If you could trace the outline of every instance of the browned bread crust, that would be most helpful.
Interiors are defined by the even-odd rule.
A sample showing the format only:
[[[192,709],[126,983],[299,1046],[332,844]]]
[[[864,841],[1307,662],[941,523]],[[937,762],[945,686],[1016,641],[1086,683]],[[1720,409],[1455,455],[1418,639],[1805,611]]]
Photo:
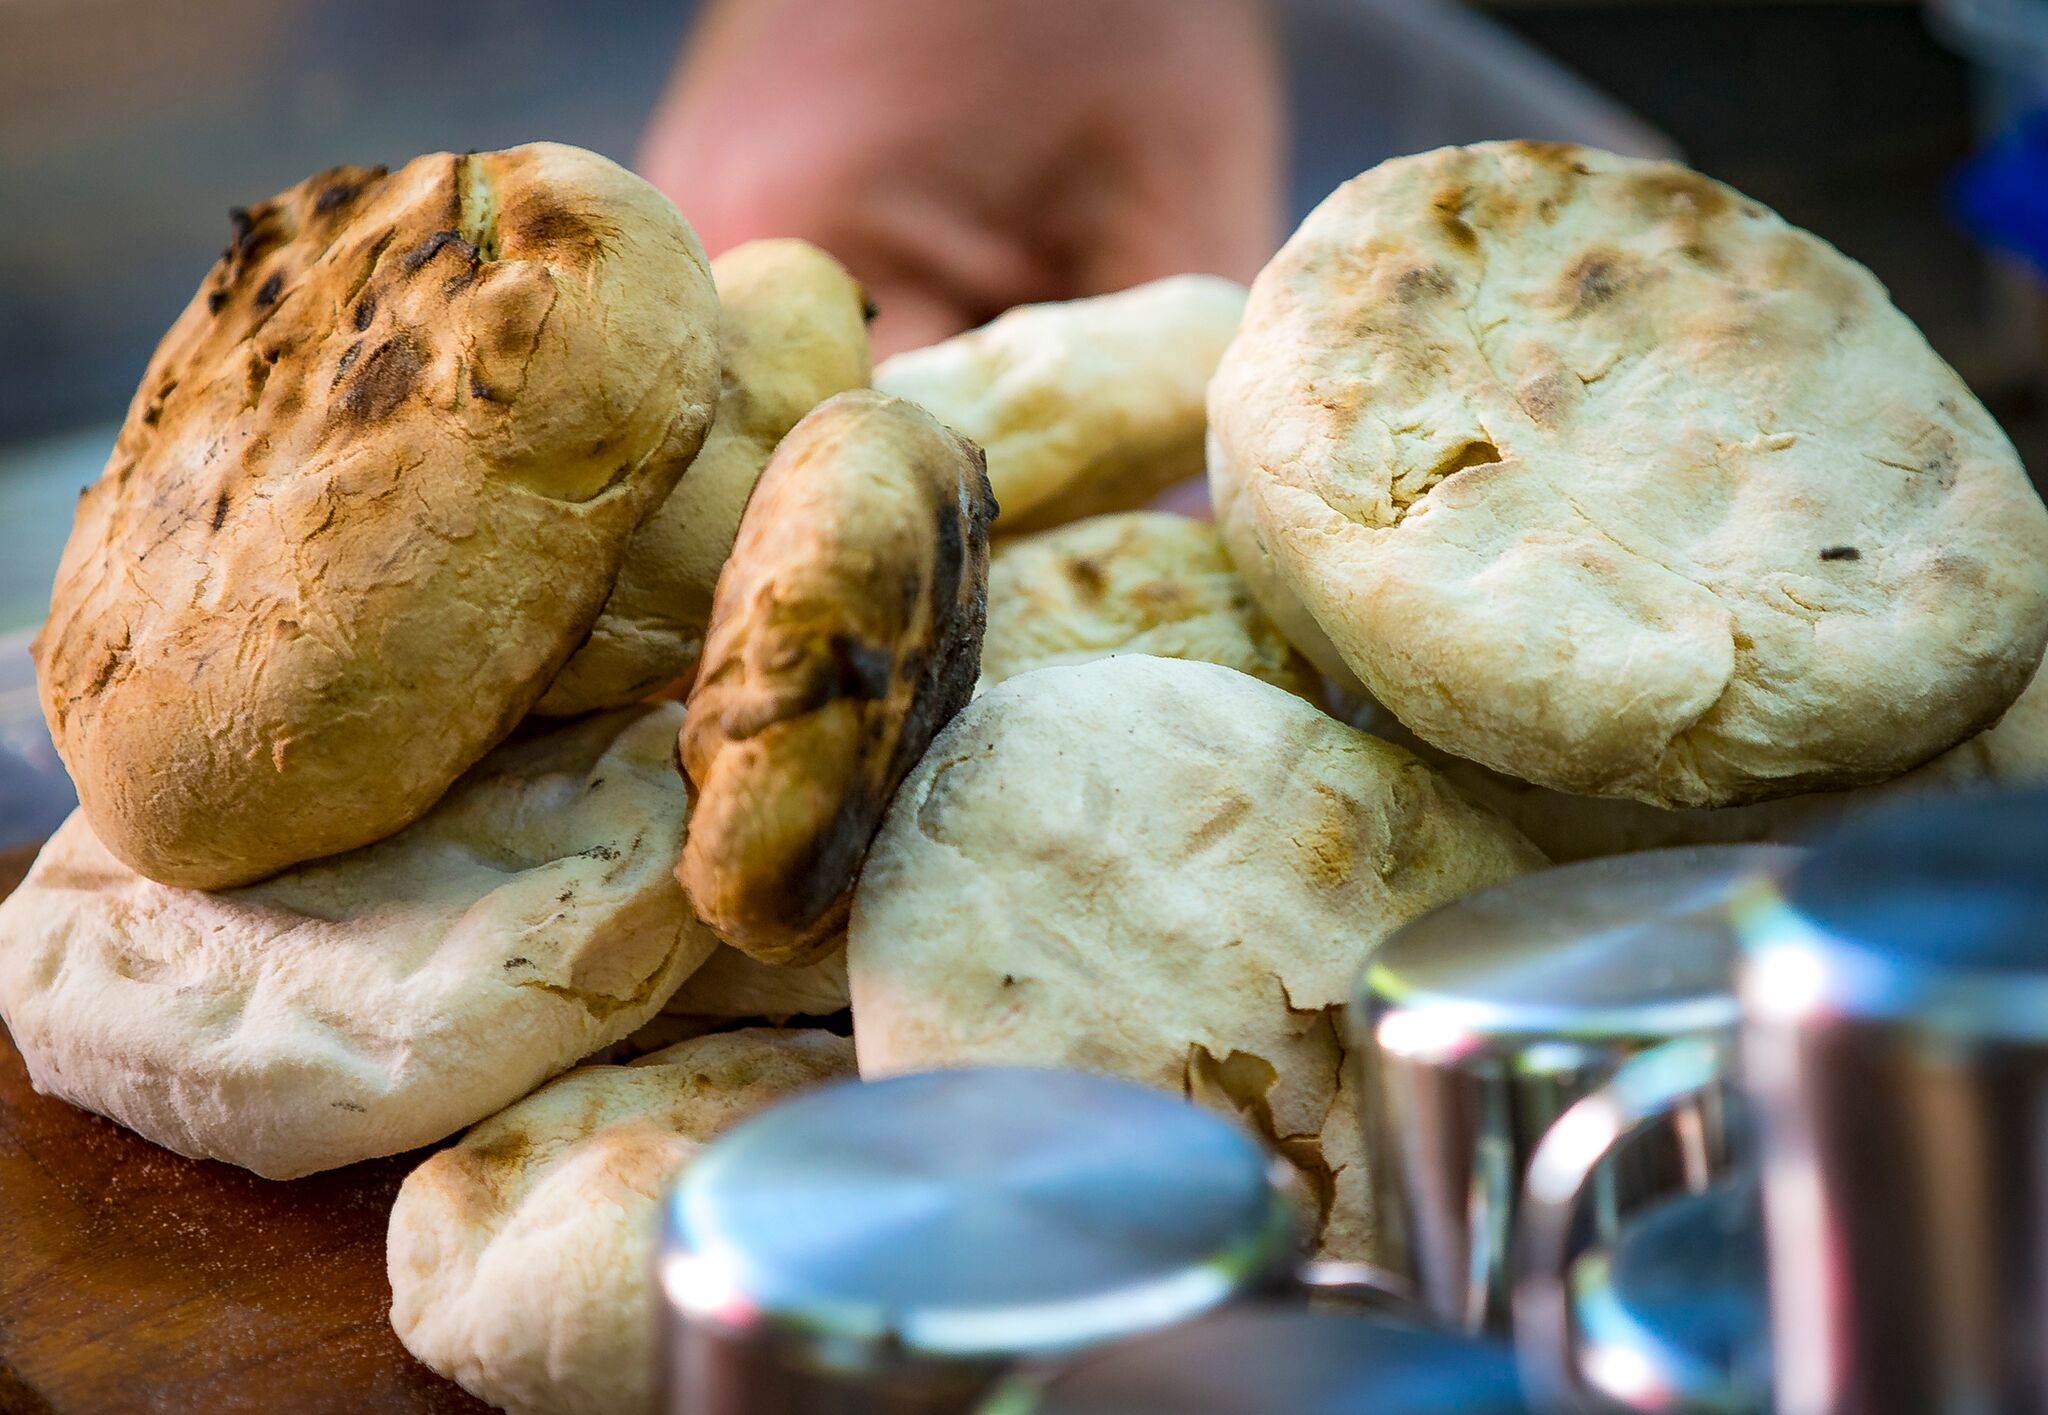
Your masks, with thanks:
[[[701,248],[678,212],[647,184],[594,153],[543,143],[490,154],[422,156],[399,171],[338,167],[235,216],[233,241],[153,356],[102,478],[83,495],[36,651],[45,714],[97,835],[123,862],[166,884],[221,888],[379,839],[412,822],[523,716],[596,619],[633,531],[696,454],[717,396],[716,299]]]
[[[809,962],[837,942],[860,865],[895,790],[934,736],[969,701],[977,675],[986,612],[987,532],[996,510],[981,450],[903,400],[861,389],[825,401],[789,433],[758,482],[716,591],[704,657],[681,736],[682,763],[698,794],[678,873],[699,915],[728,942],[763,962]]]

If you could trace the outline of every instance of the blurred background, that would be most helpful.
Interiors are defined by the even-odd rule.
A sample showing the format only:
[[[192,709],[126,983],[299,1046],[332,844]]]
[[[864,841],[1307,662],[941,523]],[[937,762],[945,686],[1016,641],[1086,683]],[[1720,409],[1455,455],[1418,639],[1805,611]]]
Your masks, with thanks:
[[[39,733],[22,643],[42,612],[77,490],[96,475],[147,354],[224,243],[228,212],[336,162],[398,163],[423,150],[495,147],[546,136],[630,160],[692,20],[689,0],[52,0],[0,0],[0,755],[55,768]],[[2048,466],[2048,310],[2037,269],[2048,248],[2048,126],[2033,118],[2048,90],[2048,0],[1499,0],[1479,10],[1424,0],[1274,0],[1284,38],[1291,130],[1290,202],[1296,218],[1339,181],[1392,154],[1496,136],[1574,139],[1641,154],[1675,154],[1761,198],[1868,264],[2000,417],[2038,478]],[[60,774],[31,789],[0,772],[0,836],[48,829],[65,806]]]

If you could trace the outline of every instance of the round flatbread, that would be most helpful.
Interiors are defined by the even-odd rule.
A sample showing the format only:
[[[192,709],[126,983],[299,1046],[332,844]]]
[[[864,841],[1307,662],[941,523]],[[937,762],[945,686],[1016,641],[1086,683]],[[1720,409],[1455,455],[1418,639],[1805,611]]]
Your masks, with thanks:
[[[116,861],[78,813],[48,843],[24,882],[0,907],[0,1011],[38,1089],[100,1113],[179,1153],[225,1160],[271,1178],[289,1178],[431,1143],[510,1103],[555,1073],[643,1024],[717,944],[692,918],[672,873],[689,803],[671,756],[683,710],[665,703],[601,716],[496,749],[411,828],[375,845],[231,891],[211,893],[158,885]]]
[[[982,651],[982,683],[988,686],[1036,668],[1083,662],[1123,652],[1218,663],[1314,700],[1320,690],[1315,674],[1258,606],[1230,562],[1215,527],[1184,516],[1144,511],[1109,514],[999,543],[990,558],[988,624]]]
[[[1174,276],[1110,295],[1014,308],[983,327],[886,361],[875,371],[875,386],[918,403],[987,450],[990,481],[1001,509],[1001,533],[1036,530],[1087,515],[1141,506],[1167,487],[1202,473],[1205,387],[1236,327],[1246,299],[1243,287],[1217,276]]]
[[[1209,391],[1215,451],[1283,581],[1369,691],[1417,735],[1449,752],[1554,789],[1680,806],[1729,804],[1884,780],[1984,729],[2030,680],[2048,637],[2048,516],[1999,427],[1863,268],[1740,194],[1685,169],[1548,143],[1459,147],[1392,161],[1345,185],[1314,211],[1256,282],[1243,324]]]
[[[161,883],[218,889],[386,837],[418,817],[525,714],[597,618],[634,531],[698,450],[718,392],[717,306],[707,265],[691,228],[654,188],[594,153],[540,143],[496,153],[424,156],[399,170],[335,168],[237,216],[232,244],[152,357],[102,478],[83,494],[36,649],[44,712],[94,830],[114,856]]]
[[[871,373],[865,292],[835,259],[801,239],[769,239],[740,244],[710,262],[719,297],[719,345],[723,374],[716,414],[700,451],[675,489],[635,532],[614,588],[596,625],[535,708],[545,714],[566,715],[633,702],[692,671],[701,653],[716,579],[733,542],[749,494],[778,442],[806,413],[834,393],[866,385]]]
[[[1297,1165],[1314,1197],[1323,1250],[1354,1258],[1371,1252],[1372,1224],[1365,1170],[1346,1148],[1360,1121],[1344,1090],[1341,1009],[1367,957],[1394,927],[1455,896],[1542,865],[1541,855],[1503,822],[1467,802],[1410,754],[1333,720],[1293,695],[1221,666],[1128,655],[1022,675],[985,692],[943,733],[898,795],[863,873],[849,928],[848,961],[862,1075],[988,1063],[1064,1065],[1121,1075],[1188,1095],[1242,1118]]]
[[[836,395],[811,413],[785,438],[755,489],[716,592],[706,648],[681,745],[683,764],[698,794],[679,874],[697,912],[726,941],[764,963],[811,963],[835,945],[859,867],[890,798],[936,732],[969,700],[978,670],[986,607],[987,526],[995,511],[979,450],[903,400],[863,390]]]
[[[853,1072],[851,1043],[825,1032],[750,1030],[698,1038],[619,1066],[579,1067],[478,1126],[407,1176],[393,1207],[386,1246],[393,1328],[412,1355],[512,1415],[614,1415],[651,1408],[655,1355],[652,1283],[660,1194],[706,1143],[729,1126],[788,1094]]]
[[[1911,792],[1956,792],[1977,787],[2018,787],[2048,782],[2048,684],[2039,673],[1997,724],[1907,773],[1873,786],[1776,799],[1743,806],[1667,810],[1637,802],[1569,795],[1509,778],[1414,741],[1395,727],[1379,729],[1392,739],[1417,751],[1466,795],[1509,820],[1558,863],[1642,850],[1697,844],[1794,843],[1851,814],[1890,803]]]

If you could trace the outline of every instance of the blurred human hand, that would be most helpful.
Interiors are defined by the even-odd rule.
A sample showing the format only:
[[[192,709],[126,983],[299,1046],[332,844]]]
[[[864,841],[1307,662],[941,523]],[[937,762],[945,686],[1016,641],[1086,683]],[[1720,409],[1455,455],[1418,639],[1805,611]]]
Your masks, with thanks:
[[[685,53],[644,139],[640,170],[677,202],[713,253],[761,235],[799,235],[834,253],[862,280],[882,312],[874,330],[877,356],[937,341],[1020,303],[1106,292],[1164,275],[1196,270],[1249,280],[1277,244],[1282,211],[1284,120],[1279,58],[1263,0],[715,0]]]

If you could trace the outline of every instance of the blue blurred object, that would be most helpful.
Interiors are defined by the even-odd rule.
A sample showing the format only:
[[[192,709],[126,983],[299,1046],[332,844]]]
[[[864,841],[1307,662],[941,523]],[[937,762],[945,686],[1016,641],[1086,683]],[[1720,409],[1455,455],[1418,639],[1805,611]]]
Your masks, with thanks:
[[[1959,170],[1950,196],[1959,218],[1980,241],[2017,254],[2048,275],[2048,107],[2027,114],[2002,137]]]
[[[77,803],[73,789],[45,725],[35,685],[34,666],[28,651],[29,632],[0,635],[0,849],[38,843],[53,832]]]
[[[1765,1254],[1756,1174],[1746,1171],[1699,1193],[1666,1200],[1632,1222],[1610,1248],[1587,1253],[1573,1269],[1573,1294],[1583,1346],[1581,1360],[1588,1377],[1615,1399],[1629,1405],[1648,1388],[1692,1392],[1701,1409],[1751,1410],[1769,1381]]]
[[[1507,1346],[1381,1316],[1305,1310],[1276,1304],[1250,1304],[1167,1331],[1089,1353],[1056,1373],[1020,1376],[980,1409],[980,1415],[1529,1415]]]

